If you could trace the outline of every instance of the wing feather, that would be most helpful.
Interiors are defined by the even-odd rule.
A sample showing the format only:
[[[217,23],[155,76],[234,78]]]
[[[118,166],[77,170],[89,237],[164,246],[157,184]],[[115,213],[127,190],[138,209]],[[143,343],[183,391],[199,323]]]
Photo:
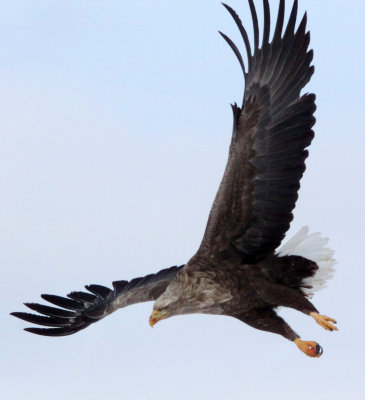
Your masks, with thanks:
[[[247,262],[256,262],[275,250],[283,239],[293,217],[292,212],[295,206],[308,152],[305,148],[310,145],[314,135],[312,128],[315,122],[313,114],[316,110],[314,93],[301,96],[301,91],[311,78],[315,68],[311,66],[313,51],[308,49],[311,35],[306,31],[307,17],[305,13],[296,30],[298,2],[294,0],[287,25],[283,34],[284,23],[285,1],[280,0],[273,36],[270,43],[270,9],[268,0],[263,0],[264,18],[262,44],[259,49],[259,28],[256,10],[253,0],[248,0],[251,13],[254,35],[254,53],[252,54],[246,31],[235,11],[225,5],[239,28],[246,49],[248,61],[248,70],[245,76],[245,87],[242,108],[235,106],[232,138],[226,170],[211,210],[205,234],[198,253],[216,257],[240,256]],[[242,58],[237,47],[231,40],[230,47]]]
[[[259,27],[257,15],[255,6],[253,0],[249,0],[249,4],[252,18],[254,33],[254,43],[255,53],[257,49],[258,51],[259,45]]]
[[[231,7],[226,4],[223,3],[223,5],[228,11],[234,20],[240,32],[243,39],[248,57],[248,59],[252,59],[252,52],[250,43],[247,32],[242,23],[242,22],[237,14]]]
[[[271,22],[270,19],[270,7],[268,1],[269,0],[265,0],[263,1],[264,9],[264,29],[262,46],[264,47],[265,45],[269,43],[270,27]]]
[[[66,296],[69,298],[52,295],[42,295],[41,297],[51,303],[62,308],[57,308],[35,303],[24,303],[28,308],[43,315],[21,312],[15,312],[11,314],[16,317],[29,322],[43,326],[47,326],[52,328],[25,328],[26,331],[36,334],[46,336],[63,336],[75,333],[98,321],[118,309],[136,303],[155,300],[163,293],[170,282],[176,275],[183,266],[178,267],[174,266],[146,276],[129,281],[117,281],[113,282],[114,291],[102,285],[89,285],[85,288],[94,294],[83,292],[72,292]]]
[[[239,62],[244,75],[246,74],[246,72],[244,62],[241,54],[234,42],[226,35],[223,33],[219,31],[219,32],[221,35],[226,41],[236,56]]]

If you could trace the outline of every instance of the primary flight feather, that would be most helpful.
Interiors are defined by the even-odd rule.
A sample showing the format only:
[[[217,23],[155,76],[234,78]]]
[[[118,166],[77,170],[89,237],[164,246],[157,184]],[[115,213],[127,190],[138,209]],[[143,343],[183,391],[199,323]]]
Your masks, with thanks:
[[[240,31],[247,55],[245,62],[236,44],[226,34],[221,33],[237,57],[245,77],[245,87],[242,106],[233,105],[233,130],[226,169],[211,210],[202,242],[197,252],[185,265],[168,268],[147,276],[129,281],[113,281],[113,289],[98,285],[85,286],[88,292],[71,292],[67,298],[53,295],[42,295],[43,299],[58,307],[29,303],[25,305],[40,314],[19,312],[11,313],[16,317],[48,328],[26,328],[28,332],[49,336],[62,336],[72,334],[103,318],[118,309],[138,302],[155,301],[150,320],[151,327],[160,320],[176,315],[192,313],[205,313],[232,316],[255,328],[279,334],[292,341],[308,356],[319,357],[323,350],[315,341],[303,341],[275,311],[278,306],[290,307],[309,315],[326,330],[336,330],[335,320],[319,313],[309,299],[331,276],[334,262],[333,251],[326,247],[327,241],[318,234],[310,234],[305,227],[281,248],[277,249],[289,228],[308,154],[307,148],[313,139],[314,112],[316,108],[314,94],[301,95],[301,91],[309,81],[314,71],[312,50],[308,50],[310,36],[306,28],[306,13],[297,26],[298,1],[294,1],[288,21],[284,28],[285,0],[280,0],[276,22],[271,39],[271,18],[268,0],[263,0],[264,20],[261,41],[257,14],[253,0],[248,0],[253,24],[254,39],[251,45],[246,29],[234,9],[224,4]]]

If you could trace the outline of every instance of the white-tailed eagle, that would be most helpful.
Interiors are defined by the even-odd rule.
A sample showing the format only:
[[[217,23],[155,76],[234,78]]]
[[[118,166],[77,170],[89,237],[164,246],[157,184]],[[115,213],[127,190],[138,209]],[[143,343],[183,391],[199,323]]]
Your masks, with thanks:
[[[119,309],[139,302],[154,301],[153,311],[149,320],[152,326],[160,320],[181,314],[200,313],[232,316],[255,328],[279,334],[293,342],[308,356],[319,357],[323,350],[315,341],[303,341],[275,311],[278,306],[290,307],[309,315],[320,325],[329,331],[337,330],[334,320],[319,313],[309,299],[314,291],[320,288],[332,274],[333,252],[326,247],[327,241],[318,234],[309,235],[306,227],[282,247],[278,249],[290,225],[308,153],[307,149],[313,138],[314,113],[316,108],[314,94],[300,94],[315,70],[312,64],[313,52],[309,49],[310,35],[306,28],[307,18],[305,14],[296,28],[298,1],[294,0],[288,22],[284,27],[285,0],[280,0],[276,24],[270,41],[270,9],[268,0],[263,0],[264,17],[262,39],[260,39],[258,18],[253,0],[248,0],[253,24],[254,40],[251,44],[245,28],[233,9],[224,4],[239,29],[247,54],[246,62],[232,40],[221,33],[237,57],[245,77],[245,87],[242,106],[233,105],[233,132],[226,169],[211,210],[202,242],[196,254],[184,265],[165,269],[153,274],[128,281],[113,281],[113,289],[98,285],[85,286],[88,292],[72,292],[65,297],[45,294],[41,298],[58,307],[26,302],[27,307],[40,314],[19,312],[11,313],[16,317],[48,328],[26,327],[27,332],[49,336],[62,336],[76,333]]]

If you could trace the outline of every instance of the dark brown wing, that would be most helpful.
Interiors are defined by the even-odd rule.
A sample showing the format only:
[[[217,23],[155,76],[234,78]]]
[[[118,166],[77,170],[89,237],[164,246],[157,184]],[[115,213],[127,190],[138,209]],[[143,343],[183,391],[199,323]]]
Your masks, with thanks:
[[[283,34],[284,8],[285,0],[280,1],[275,31],[270,43],[270,11],[268,1],[264,0],[264,28],[262,46],[259,48],[259,32],[257,16],[253,1],[249,0],[254,29],[254,51],[252,52],[246,31],[236,13],[229,6],[224,5],[235,21],[241,33],[247,51],[248,67],[246,72],[243,59],[237,47],[226,35],[222,34],[238,58],[245,77],[245,89],[242,109],[233,104],[234,123],[233,133],[226,170],[211,210],[205,234],[198,253],[211,256],[229,257],[236,253],[248,262],[255,262],[274,250],[283,239],[293,217],[292,212],[298,196],[299,182],[305,169],[305,163],[308,153],[305,149],[310,144],[314,134],[311,128],[314,124],[315,98],[314,94],[306,94],[300,97],[301,90],[309,81],[314,71],[314,67],[310,65],[313,57],[312,51],[308,51],[310,36],[306,29],[306,14],[295,31],[297,12],[297,1],[295,0],[287,26]]]
[[[21,312],[15,312],[10,314],[31,323],[49,327],[50,328],[25,328],[26,331],[45,336],[63,336],[75,333],[87,327],[91,324],[96,322],[120,308],[137,303],[155,300],[165,291],[167,286],[177,273],[183,266],[177,267],[175,266],[144,277],[134,279],[130,281],[119,281],[113,282],[113,290],[100,285],[89,285],[84,287],[91,293],[83,292],[72,292],[66,296],[67,298],[54,295],[41,295],[42,298],[52,304],[62,308],[53,307],[36,303],[25,303],[25,306],[43,315]]]

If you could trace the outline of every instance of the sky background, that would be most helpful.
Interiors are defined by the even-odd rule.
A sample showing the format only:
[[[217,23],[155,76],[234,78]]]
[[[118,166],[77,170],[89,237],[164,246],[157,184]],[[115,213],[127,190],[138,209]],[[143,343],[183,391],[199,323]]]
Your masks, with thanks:
[[[364,140],[364,22],[365,4],[364,0],[339,1],[300,0],[300,15],[307,9],[316,71],[306,90],[317,93],[316,132],[289,236],[305,225],[328,236],[338,262],[334,279],[312,299],[320,311],[338,320],[339,333],[324,332],[311,318],[289,309],[279,311],[304,339],[318,341],[325,349],[321,359],[308,359],[291,343],[276,335],[257,331],[231,318],[202,315],[182,316],[163,321],[152,330],[147,322],[153,303],[140,304],[119,311],[99,323],[75,335],[62,338],[39,337],[22,331],[28,324],[9,316],[10,311],[26,311],[21,302],[39,302],[41,292],[62,295],[92,282],[109,286],[113,280],[129,279],[188,261],[198,248],[212,202],[226,163],[232,124],[229,102],[241,102],[244,82],[236,58],[216,31],[223,30],[243,48],[235,25],[218,1],[135,0],[131,1],[12,1],[1,2],[0,25],[0,119],[1,123],[0,170],[1,200],[0,277],[0,384],[3,400],[79,399],[242,399],[359,399],[364,397],[365,350],[363,341],[365,325],[363,248],[365,235]],[[229,0],[251,33],[250,13],[246,0]],[[271,1],[275,15],[278,1]],[[261,17],[261,1],[255,1]]]

